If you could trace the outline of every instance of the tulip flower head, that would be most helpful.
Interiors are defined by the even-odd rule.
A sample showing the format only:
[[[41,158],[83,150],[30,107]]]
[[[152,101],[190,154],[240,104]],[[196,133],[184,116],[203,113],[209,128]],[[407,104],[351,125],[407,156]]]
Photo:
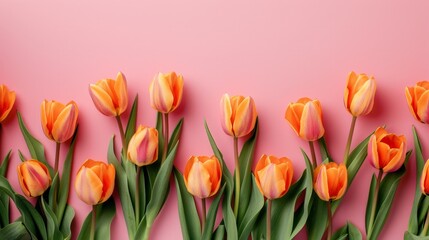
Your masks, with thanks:
[[[125,77],[120,71],[117,75],[116,80],[110,79],[103,79],[94,84],[90,84],[89,89],[90,95],[97,109],[103,114],[107,116],[111,116],[116,117],[121,115],[127,109],[128,101],[127,83]]]
[[[262,155],[256,166],[254,171],[255,179],[257,186],[261,193],[268,199],[272,200],[284,196],[288,191],[292,183],[293,173],[293,168],[292,163],[289,159],[285,157],[279,158],[272,156]]]
[[[0,87],[0,123],[2,123],[7,117],[12,109],[15,102],[16,96],[15,92],[9,90],[5,85],[1,84]]]
[[[427,196],[429,195],[429,161],[425,161],[427,162],[425,164],[423,170],[421,174],[421,180],[420,182],[421,192]]]
[[[169,113],[173,111],[178,107],[182,100],[183,86],[184,83],[182,75],[178,75],[174,72],[165,74],[163,73],[158,73],[154,78],[150,85],[149,89],[150,97],[150,103],[153,108],[158,111],[164,113]]]
[[[210,157],[206,156],[192,156],[188,161],[185,167],[184,176],[184,181],[187,189],[192,195],[201,199],[210,197],[216,194],[219,190],[222,177],[222,169],[219,160],[214,156]]]
[[[290,103],[287,108],[286,112],[285,117],[291,127],[298,136],[307,141],[314,141],[319,139],[324,135],[325,131],[322,121],[322,111],[320,102],[317,100],[312,100],[308,98],[301,98],[295,103]]]
[[[95,161],[90,159],[85,161],[78,171],[75,182],[75,189],[78,196],[82,201],[89,205],[96,205],[105,202],[112,194],[114,188],[115,180],[115,169],[113,165],[104,163],[100,161]]]
[[[32,159],[23,162],[17,166],[17,170],[19,183],[24,194],[28,197],[37,197],[43,194],[50,186],[51,182],[51,178],[47,168],[44,164],[36,160]]]
[[[351,71],[347,80],[347,85],[345,89],[344,96],[344,104],[347,110],[355,117],[368,114],[372,111],[374,103],[374,99],[376,90],[376,83],[373,77],[369,77],[365,74],[357,74]]]
[[[230,97],[227,93],[221,98],[221,104],[222,126],[225,133],[231,136],[239,138],[247,135],[254,129],[257,117],[256,107],[254,101],[251,97],[235,96]]]
[[[409,108],[414,117],[419,121],[423,123],[429,123],[429,81],[420,81],[415,86],[411,87],[406,87],[405,90],[406,97]]]
[[[343,163],[339,164],[332,162],[319,165],[314,171],[314,176],[313,180],[314,190],[321,200],[326,201],[336,200],[341,198],[344,194],[346,190],[347,186],[347,169]]]
[[[72,101],[65,105],[59,102],[55,101],[51,101],[43,100],[41,107],[41,118],[42,128],[47,138],[59,143],[65,142],[72,137],[75,131],[77,125],[78,113],[79,111],[76,103]]]
[[[389,172],[394,172],[398,170],[404,163],[406,154],[406,139],[404,135],[399,136],[388,132],[383,128],[379,127],[371,137],[368,144],[368,155],[371,165],[377,169],[379,169],[386,173]]]
[[[130,140],[128,148],[128,154],[127,152],[128,159],[139,167],[151,164],[158,159],[158,132],[155,128],[151,128],[142,126],[140,126],[136,132]]]

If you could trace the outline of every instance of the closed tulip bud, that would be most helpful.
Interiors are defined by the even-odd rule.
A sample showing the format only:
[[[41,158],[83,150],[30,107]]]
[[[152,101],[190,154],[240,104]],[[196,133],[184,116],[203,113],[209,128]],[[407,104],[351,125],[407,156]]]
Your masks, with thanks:
[[[28,197],[37,197],[43,194],[50,186],[51,182],[51,178],[48,171],[47,167],[42,163],[34,159],[25,161],[18,165],[17,170],[19,183],[24,194]]]
[[[105,202],[112,194],[114,188],[115,180],[115,169],[113,165],[104,163],[100,161],[95,161],[90,159],[85,161],[78,171],[75,182],[75,189],[78,197],[84,202],[89,205],[96,205]]]
[[[184,176],[184,181],[187,189],[192,195],[201,199],[210,197],[216,194],[220,187],[222,176],[222,169],[218,159],[214,156],[210,157],[206,156],[192,156],[188,161],[185,167]]]
[[[271,200],[279,198],[285,195],[288,191],[292,183],[293,173],[293,168],[292,163],[289,159],[285,157],[279,158],[272,156],[262,155],[256,166],[254,171],[255,179],[257,186],[260,191],[266,198]]]
[[[369,77],[365,74],[361,74],[357,75],[353,72],[350,72],[347,81],[347,85],[345,89],[344,96],[344,104],[348,111],[355,117],[368,114],[372,111],[374,103],[374,99],[376,90],[376,83],[373,77]]]
[[[317,194],[321,200],[325,201],[336,200],[341,198],[344,194],[347,188],[347,183],[348,179],[347,170],[344,164],[338,164],[333,162],[329,162],[331,163],[322,164],[317,167],[314,171],[314,177],[313,181],[314,189]]]
[[[175,110],[179,105],[181,103],[183,90],[183,77],[180,75],[178,75],[174,72],[165,74],[163,73],[158,73],[154,78],[150,85],[149,89],[150,97],[150,103],[153,108],[158,111],[164,113],[169,113]]]
[[[429,81],[420,81],[415,86],[411,87],[406,87],[405,90],[406,97],[409,108],[414,117],[419,121],[423,123],[429,123]]]
[[[127,85],[125,77],[120,71],[117,75],[116,80],[110,79],[103,79],[94,84],[90,84],[89,89],[90,95],[97,109],[103,114],[107,116],[114,116],[112,117],[120,116],[127,109],[128,103],[128,98]]]
[[[221,121],[223,129],[225,133],[231,136],[237,137],[243,137],[247,135],[254,129],[257,117],[257,113],[256,108],[254,101],[251,97],[235,96],[230,97],[228,94],[224,94],[221,100],[221,113],[222,119]]]
[[[127,152],[128,159],[139,167],[151,164],[157,160],[158,156],[158,131],[154,128],[152,128],[141,126],[140,125],[138,129],[135,133],[130,140],[128,148],[128,154]]]
[[[312,100],[308,98],[301,98],[295,103],[290,103],[287,108],[286,112],[285,117],[291,127],[295,132],[298,136],[307,141],[314,141],[319,139],[324,135],[325,131],[322,121],[322,111],[320,102],[317,100]]]
[[[423,170],[421,174],[421,178],[420,182],[421,192],[426,195],[429,195],[429,161],[426,161],[426,162],[424,166]]]
[[[397,171],[403,164],[405,160],[406,152],[406,139],[404,135],[399,136],[388,132],[383,128],[379,127],[371,137],[368,144],[368,155],[371,165],[377,169],[382,170],[384,173]]]
[[[0,123],[1,123],[6,119],[10,112],[14,104],[16,97],[15,92],[9,90],[4,84],[0,85]]]
[[[75,131],[77,123],[78,115],[79,110],[76,103],[72,101],[65,105],[56,101],[51,101],[43,100],[41,107],[41,118],[42,128],[47,138],[59,143],[65,142],[72,137]]]

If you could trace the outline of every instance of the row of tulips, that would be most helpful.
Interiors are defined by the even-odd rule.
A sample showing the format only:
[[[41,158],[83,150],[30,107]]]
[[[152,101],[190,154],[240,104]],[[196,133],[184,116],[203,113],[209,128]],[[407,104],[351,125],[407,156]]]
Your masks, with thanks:
[[[254,152],[258,134],[258,120],[255,101],[250,97],[224,95],[221,99],[221,125],[225,133],[232,138],[235,167],[233,173],[227,168],[223,156],[206,124],[206,132],[213,151],[213,156],[191,156],[186,164],[183,175],[173,165],[180,138],[183,119],[178,122],[170,134],[169,116],[180,104],[183,92],[183,77],[173,72],[168,74],[158,73],[149,87],[150,104],[158,113],[155,128],[136,124],[138,96],[134,100],[125,128],[123,124],[123,114],[128,108],[128,91],[125,76],[120,72],[115,79],[103,79],[89,86],[90,95],[96,108],[104,115],[115,118],[121,141],[121,152],[116,155],[114,138],[110,139],[107,154],[107,162],[87,159],[78,170],[74,184],[77,197],[94,208],[82,225],[78,239],[110,238],[110,225],[116,211],[115,202],[110,198],[117,184],[122,187],[117,188],[127,228],[129,239],[149,239],[151,229],[156,218],[168,197],[170,175],[174,173],[178,197],[178,206],[183,239],[292,239],[306,226],[308,239],[362,239],[362,232],[349,222],[333,234],[331,221],[343,197],[366,158],[378,172],[373,177],[369,189],[365,227],[366,239],[377,239],[388,216],[400,180],[404,174],[411,151],[407,151],[407,142],[404,136],[390,133],[383,127],[377,129],[350,151],[357,117],[369,114],[373,109],[376,86],[375,79],[364,74],[349,73],[344,96],[344,104],[352,119],[342,163],[336,163],[331,157],[325,140],[321,102],[304,97],[287,106],[285,118],[294,132],[309,144],[310,158],[303,150],[303,155],[307,168],[297,180],[293,182],[294,170],[292,161],[288,158],[265,155],[261,156],[252,172]],[[6,178],[10,152],[5,156],[0,168],[0,236],[5,236],[9,239],[71,239],[70,225],[74,217],[74,210],[68,203],[71,169],[78,126],[78,105],[72,101],[66,104],[44,100],[41,106],[41,119],[43,132],[55,145],[54,167],[45,156],[45,147],[30,132],[18,112],[18,121],[29,151],[30,157],[19,151],[21,162],[17,167],[18,178],[23,194],[30,198],[37,198],[35,206],[11,187]],[[414,128],[418,183],[409,228],[403,236],[407,239],[424,239],[428,232],[429,224],[429,164],[425,164],[418,136]],[[429,99],[429,82],[419,82],[413,87],[406,87],[406,99],[413,115],[419,122],[428,123]],[[0,85],[0,124],[10,115],[16,97],[14,92]],[[9,199],[15,203],[22,217],[14,221],[9,220]],[[62,145],[68,147],[62,169],[58,169]],[[215,227],[216,215],[221,204],[222,221]],[[202,209],[198,212],[194,197],[201,200]],[[206,198],[214,198],[207,211]],[[320,154],[316,154],[314,144],[319,144]],[[245,141],[239,150],[239,138]]]

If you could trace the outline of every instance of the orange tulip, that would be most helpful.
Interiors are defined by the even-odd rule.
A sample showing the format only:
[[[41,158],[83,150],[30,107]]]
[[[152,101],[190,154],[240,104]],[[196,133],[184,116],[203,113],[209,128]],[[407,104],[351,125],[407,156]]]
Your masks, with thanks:
[[[4,121],[6,119],[10,112],[14,104],[16,97],[15,92],[9,90],[4,84],[0,85],[0,123]]]
[[[260,191],[266,198],[271,200],[274,199],[279,198],[285,195],[289,189],[292,183],[293,173],[293,168],[292,163],[289,159],[285,157],[279,158],[272,156],[262,155],[255,168],[254,173],[257,186]]]
[[[115,180],[115,169],[113,165],[104,163],[104,162],[87,159],[83,164],[78,171],[75,182],[75,189],[78,196],[82,201],[89,205],[96,205],[105,202],[112,194],[114,188]]]
[[[42,127],[45,134],[48,138],[54,141],[61,143],[66,141],[72,137],[75,131],[77,123],[78,115],[79,110],[76,103],[72,101],[65,105],[59,102],[55,101],[51,101],[43,100],[41,107],[41,117]]]
[[[419,121],[423,123],[429,123],[429,81],[420,81],[415,86],[411,87],[406,87],[405,90],[406,97],[409,108],[414,117]]]
[[[425,165],[424,166],[423,170],[421,174],[421,180],[420,182],[421,192],[426,195],[429,195],[429,176],[428,178],[429,170],[429,161],[426,161]]]
[[[371,137],[368,144],[368,155],[371,165],[377,169],[380,169],[384,172],[393,172],[399,169],[403,164],[405,160],[406,152],[406,139],[404,135],[399,136],[388,132],[383,128],[379,127]]]
[[[320,138],[324,135],[325,131],[322,121],[322,111],[320,102],[317,100],[312,100],[308,98],[301,98],[295,103],[290,103],[287,108],[286,112],[285,117],[289,124],[298,136],[305,140],[310,141],[314,141]]]
[[[164,113],[168,113],[174,111],[179,105],[182,99],[183,87],[183,77],[180,75],[176,75],[175,71],[167,74],[162,73],[158,73],[154,78],[151,84],[149,89],[150,97],[150,103],[153,108],[158,111]]]
[[[185,167],[184,175],[184,179],[188,192],[196,197],[201,198],[207,198],[212,196],[216,194],[219,190],[222,177],[222,169],[218,159],[214,156],[210,157],[206,156],[192,156],[188,161]]]
[[[91,97],[97,109],[103,114],[107,116],[114,116],[112,117],[120,116],[127,108],[128,102],[128,98],[127,85],[125,77],[120,71],[117,75],[116,80],[110,79],[103,79],[99,81],[95,84],[90,84],[89,90]]]
[[[222,126],[225,133],[231,136],[238,137],[242,137],[248,135],[254,128],[256,122],[257,116],[256,107],[254,101],[251,97],[235,96],[230,97],[227,93],[222,97],[221,102]]]
[[[132,137],[129,143],[127,156],[129,160],[138,166],[143,166],[151,164],[157,160],[158,156],[158,132],[155,128],[151,128],[142,126],[140,126],[136,132]]]
[[[374,104],[374,100],[376,89],[376,83],[373,77],[369,77],[365,74],[361,74],[357,75],[353,72],[350,72],[344,94],[344,104],[348,111],[355,117],[369,114],[372,110]]]
[[[321,200],[325,201],[336,200],[341,198],[344,194],[346,190],[347,186],[347,169],[343,163],[339,164],[332,162],[329,163],[321,164],[314,171],[314,177],[313,181],[314,189],[317,194]]]
[[[51,182],[51,178],[48,171],[47,167],[42,163],[36,160],[32,159],[23,162],[17,166],[17,170],[19,183],[24,194],[28,197],[36,197],[42,195],[50,186]]]

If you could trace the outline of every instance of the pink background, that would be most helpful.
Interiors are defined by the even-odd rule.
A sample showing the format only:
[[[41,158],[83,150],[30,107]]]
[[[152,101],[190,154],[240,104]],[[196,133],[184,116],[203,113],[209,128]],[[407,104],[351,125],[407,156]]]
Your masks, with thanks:
[[[304,162],[299,148],[309,149],[305,142],[297,138],[284,119],[284,114],[287,104],[304,96],[318,99],[322,102],[327,142],[336,161],[341,161],[351,118],[343,106],[343,93],[348,72],[352,70],[373,75],[377,81],[377,92],[373,114],[358,119],[353,147],[377,127],[386,124],[389,131],[405,135],[409,141],[408,148],[412,148],[411,124],[415,124],[421,135],[425,146],[429,146],[428,127],[415,121],[409,112],[404,95],[404,88],[429,77],[429,34],[428,1],[280,1],[276,2],[240,1],[112,1],[98,1],[38,2],[0,1],[0,82],[17,92],[16,109],[21,112],[31,132],[45,144],[49,161],[53,162],[54,144],[45,138],[40,125],[40,103],[45,99],[66,102],[73,99],[78,103],[80,128],[73,171],[73,179],[78,168],[87,157],[106,161],[107,144],[112,134],[118,134],[114,119],[105,117],[95,109],[88,92],[88,85],[102,78],[114,78],[119,70],[127,76],[131,102],[136,93],[140,96],[138,123],[154,125],[156,112],[149,106],[148,87],[153,76],[158,72],[176,71],[185,77],[184,100],[177,111],[170,115],[172,124],[185,115],[185,122],[180,148],[175,163],[181,170],[190,155],[208,155],[212,153],[203,126],[205,118],[231,169],[233,165],[232,154],[232,139],[223,133],[220,125],[219,100],[223,93],[251,95],[257,104],[261,129],[256,154],[257,159],[263,153],[292,158],[297,173],[304,171]],[[349,219],[364,232],[364,213],[371,175],[376,171],[365,161],[334,219],[335,230]],[[399,187],[390,216],[381,235],[380,239],[400,239],[407,227],[415,188],[414,155],[410,162],[410,168]],[[14,115],[3,125],[1,153],[13,148],[13,153],[8,176],[17,192],[21,192],[17,183],[15,169],[19,161],[17,150],[28,152],[17,124],[17,119]],[[156,221],[152,234],[152,239],[178,238],[181,233],[177,209],[176,192],[173,187],[165,207]],[[76,234],[90,208],[79,200],[72,188],[70,200],[77,213],[73,227]],[[113,239],[127,236],[119,204],[112,230]]]

